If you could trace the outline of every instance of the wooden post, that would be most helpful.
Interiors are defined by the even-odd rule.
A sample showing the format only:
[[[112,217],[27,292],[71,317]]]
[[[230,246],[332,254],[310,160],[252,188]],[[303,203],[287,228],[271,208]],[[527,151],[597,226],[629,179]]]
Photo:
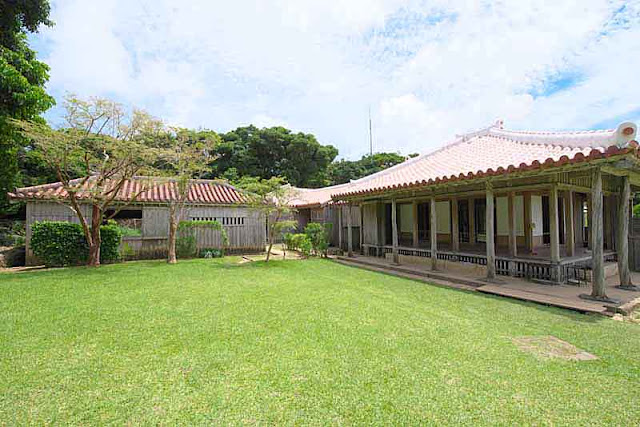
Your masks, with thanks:
[[[558,223],[559,219],[558,214],[558,191],[557,187],[554,183],[549,190],[549,207],[550,229],[550,258],[553,263],[559,263],[560,259],[559,234],[559,228]]]
[[[574,193],[571,189],[565,193],[565,219],[566,223],[565,227],[566,233],[565,244],[567,257],[573,257],[575,254],[576,237],[575,228],[575,219],[574,208],[575,204],[574,199]]]
[[[617,214],[617,225],[618,231],[617,248],[618,266],[620,283],[618,287],[622,289],[633,290],[640,290],[638,287],[632,284],[630,271],[628,254],[629,250],[629,240],[630,204],[631,194],[630,181],[628,176],[623,176],[622,179],[618,210]]]
[[[508,215],[509,237],[509,251],[511,257],[516,258],[517,256],[517,244],[516,227],[517,229],[516,221],[517,217],[516,216],[515,193],[511,191],[508,195]]]
[[[398,243],[397,215],[397,206],[396,201],[394,198],[392,201],[392,246],[393,264],[399,264]]]
[[[532,212],[531,193],[526,191],[523,195],[523,219],[524,225],[525,243],[526,253],[531,254],[534,252],[533,232],[532,221]]]
[[[343,248],[343,205],[338,205],[338,237],[339,249],[342,250]]]
[[[418,247],[419,245],[419,233],[418,212],[418,205],[417,201],[413,201],[412,205],[413,219],[413,247]]]
[[[592,173],[591,196],[591,203],[592,211],[591,216],[592,220],[590,224],[590,242],[592,249],[592,294],[587,296],[581,295],[584,298],[608,301],[609,299],[606,294],[605,283],[604,261],[603,220],[603,204],[602,181],[602,173],[599,168],[595,168]]]
[[[469,244],[472,245],[475,243],[475,206],[474,199],[470,198],[468,201],[468,209],[469,231]]]
[[[486,186],[486,215],[485,213],[486,221],[486,247],[487,269],[487,279],[491,280],[495,279],[496,273],[495,263],[494,218],[494,198],[493,187],[491,183],[487,181]]]
[[[459,252],[459,221],[458,202],[457,198],[451,198],[451,232],[452,252]]]
[[[437,220],[436,205],[436,201],[435,197],[431,197],[430,202],[430,239],[431,243],[430,247],[431,257],[431,270],[437,270]]]
[[[347,233],[348,257],[353,257],[353,245],[352,238],[353,240],[352,231],[352,214],[351,203],[348,203],[347,208]]]
[[[592,250],[592,240],[591,236],[593,228],[593,209],[592,196],[590,192],[588,195],[587,193],[587,218],[588,222],[587,226],[588,230],[588,235],[587,233],[588,239],[587,246],[589,250]]]

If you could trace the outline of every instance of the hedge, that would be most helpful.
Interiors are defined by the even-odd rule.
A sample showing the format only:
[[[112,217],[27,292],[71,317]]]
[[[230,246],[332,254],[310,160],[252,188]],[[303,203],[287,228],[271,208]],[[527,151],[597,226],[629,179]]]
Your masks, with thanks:
[[[87,262],[89,249],[81,225],[75,223],[52,221],[42,221],[33,224],[30,245],[36,257],[47,266],[55,267],[82,264]],[[109,263],[119,261],[120,257],[119,248],[122,236],[116,224],[111,223],[100,227],[101,236],[100,257],[101,263]]]

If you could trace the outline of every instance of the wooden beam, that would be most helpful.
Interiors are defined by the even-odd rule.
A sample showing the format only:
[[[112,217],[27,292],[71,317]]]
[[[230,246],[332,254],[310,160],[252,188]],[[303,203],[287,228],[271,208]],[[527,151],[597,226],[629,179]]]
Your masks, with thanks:
[[[458,201],[455,197],[451,199],[451,232],[452,252],[459,252],[459,228]]]
[[[419,218],[418,211],[418,202],[414,199],[412,203],[413,221],[413,236],[412,234],[413,240],[413,247],[418,247],[419,245],[419,229],[418,216]]]
[[[432,197],[430,201],[430,239],[431,243],[430,247],[431,257],[431,270],[437,270],[437,225],[436,202],[436,198]]]
[[[592,180],[591,203],[593,210],[592,214],[591,233],[590,239],[592,247],[592,292],[591,297],[599,299],[606,299],[605,284],[604,259],[603,222],[603,205],[602,182],[602,173],[599,168],[595,168],[592,173]]]
[[[553,263],[560,263],[559,229],[558,202],[558,190],[556,185],[552,185],[549,192],[549,207],[550,229],[550,258]]]
[[[621,178],[621,195],[619,202],[617,219],[618,237],[617,250],[619,277],[620,281],[619,288],[626,289],[638,290],[638,288],[632,284],[628,257],[629,247],[629,224],[630,220],[629,216],[631,195],[630,182],[629,178],[625,176]]]
[[[347,247],[349,257],[353,257],[352,226],[352,213],[351,204],[350,202],[347,206],[347,239],[348,249]]]
[[[399,264],[398,241],[397,217],[397,204],[395,198],[392,201],[392,246],[393,264]]]
[[[338,205],[338,241],[340,250],[344,249],[343,248],[343,207],[342,205]]]
[[[574,192],[570,190],[565,192],[565,201],[564,205],[565,207],[564,211],[565,215],[565,227],[566,233],[565,244],[567,256],[571,257],[575,255],[576,235],[575,229],[574,198]]]
[[[523,195],[523,216],[525,240],[525,246],[527,254],[532,254],[534,250],[533,234],[532,213],[531,192],[524,192]]]
[[[494,229],[494,197],[493,188],[490,182],[487,180],[486,187],[486,231],[486,246],[487,268],[487,279],[491,280],[495,279],[496,274],[495,263],[495,252]]]
[[[517,246],[516,227],[517,229],[516,221],[517,217],[516,216],[515,193],[511,191],[508,195],[508,217],[509,239],[509,252],[512,257],[517,257]]]
[[[475,241],[475,199],[471,197],[468,201],[468,209],[469,231],[469,243],[474,245]]]
[[[586,202],[587,206],[587,225],[588,231],[587,229],[588,235],[587,233],[588,239],[587,246],[590,251],[592,248],[592,237],[591,237],[593,226],[593,211],[592,194],[590,190],[587,194]]]

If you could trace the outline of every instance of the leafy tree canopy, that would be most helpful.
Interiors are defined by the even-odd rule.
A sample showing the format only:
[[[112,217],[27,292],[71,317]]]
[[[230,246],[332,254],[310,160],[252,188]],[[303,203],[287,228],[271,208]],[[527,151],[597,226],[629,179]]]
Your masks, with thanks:
[[[328,183],[327,169],[338,153],[337,149],[330,145],[321,145],[313,135],[300,132],[296,133],[282,127],[264,128],[260,129],[252,125],[234,130],[220,135],[222,140],[216,147],[216,159],[210,163],[211,168],[210,177],[224,177],[232,179],[245,176],[251,176],[267,179],[276,176],[284,177],[293,185],[303,187],[321,187]]]
[[[394,153],[374,153],[376,154],[363,156],[360,160],[354,161],[346,160],[342,160],[332,163],[328,171],[331,185],[346,183],[351,180],[358,179],[363,177],[380,171],[400,163],[404,162],[407,158],[401,155]]]
[[[6,193],[24,182],[20,169],[25,164],[31,167],[33,162],[37,160],[28,154],[29,148],[28,143],[10,123],[10,119],[44,121],[38,116],[55,104],[53,98],[46,93],[44,86],[48,79],[48,66],[36,59],[36,54],[28,45],[26,32],[37,32],[39,25],[52,25],[48,18],[50,6],[46,0],[2,0],[0,4],[0,214],[8,209]]]

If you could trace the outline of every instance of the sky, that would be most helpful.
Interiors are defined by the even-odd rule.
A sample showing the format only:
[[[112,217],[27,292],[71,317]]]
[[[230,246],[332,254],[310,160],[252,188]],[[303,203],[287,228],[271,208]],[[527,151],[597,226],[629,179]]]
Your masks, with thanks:
[[[130,108],[141,108],[173,125],[227,131],[243,125],[282,126],[298,131],[313,133],[321,143],[337,146],[341,158],[356,159],[369,151],[368,116],[371,112],[374,151],[389,151],[403,154],[429,152],[463,133],[488,126],[501,119],[507,129],[560,130],[614,128],[625,120],[640,122],[640,1],[574,0],[459,1],[455,0],[181,0],[53,0],[51,16],[56,25],[31,36],[32,46],[51,68],[48,89],[59,104],[45,115],[54,126],[60,123],[64,94],[113,98]]]

